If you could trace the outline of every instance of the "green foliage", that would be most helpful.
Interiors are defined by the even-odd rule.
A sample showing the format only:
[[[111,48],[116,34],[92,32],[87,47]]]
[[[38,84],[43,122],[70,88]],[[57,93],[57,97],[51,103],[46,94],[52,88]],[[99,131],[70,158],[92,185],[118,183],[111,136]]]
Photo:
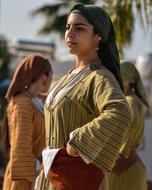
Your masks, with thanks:
[[[0,82],[1,82],[9,77],[9,64],[11,56],[9,52],[6,39],[2,36],[0,36]],[[2,139],[1,129],[2,121],[7,104],[5,97],[6,89],[6,88],[4,89],[0,89],[0,139]],[[2,152],[2,145],[0,141],[0,169],[5,168],[7,160],[6,158],[4,159]],[[0,185],[2,185],[1,183]]]
[[[151,19],[150,21],[151,16],[150,7],[152,7],[152,0],[133,0],[135,1],[129,0],[107,0],[107,5],[106,3],[105,9],[107,10],[111,17],[114,24],[119,50],[122,57],[123,57],[123,50],[126,45],[130,45],[130,44],[132,41],[133,34],[135,22],[136,18],[141,24],[141,27],[147,29],[148,26],[151,26]]]
[[[108,11],[110,15],[113,22],[115,28],[116,36],[120,53],[122,57],[123,55],[123,49],[125,46],[130,44],[132,40],[132,36],[134,28],[134,23],[135,21],[133,13],[132,3],[128,3],[128,4],[123,1],[114,1],[112,2],[111,3],[111,7],[105,7]]]
[[[59,32],[62,37],[65,31],[65,27],[67,19],[67,12],[73,4],[78,3],[89,4],[93,4],[97,1],[95,0],[75,0],[77,1],[71,0],[72,1],[67,0],[63,0],[61,3],[53,4],[48,4],[41,7],[33,11],[32,12],[32,16],[35,16],[39,14],[39,15],[43,15],[45,18],[45,22],[44,24],[38,32],[38,35],[47,35],[51,33],[52,31],[56,31]]]
[[[0,82],[1,82],[6,79],[9,78],[9,64],[11,56],[9,52],[6,39],[2,36],[0,36]],[[7,102],[6,103],[5,97],[6,89],[1,89],[0,92],[0,120],[2,119],[4,114]]]
[[[7,46],[7,42],[4,37],[0,36],[0,82],[5,79],[9,77],[9,66],[8,66],[10,59],[10,54]]]

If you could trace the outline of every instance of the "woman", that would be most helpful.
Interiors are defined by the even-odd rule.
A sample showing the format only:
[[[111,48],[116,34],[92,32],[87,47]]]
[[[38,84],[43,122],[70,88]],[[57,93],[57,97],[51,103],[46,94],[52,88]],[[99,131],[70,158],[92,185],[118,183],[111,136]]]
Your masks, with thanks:
[[[130,128],[127,141],[123,151],[124,157],[118,159],[117,163],[113,170],[113,173],[110,174],[109,180],[110,190],[147,190],[146,173],[145,169],[142,162],[139,157],[136,153],[136,150],[140,144],[142,140],[144,129],[144,106],[148,107],[149,106],[142,82],[141,81],[140,76],[137,70],[134,65],[130,62],[126,61],[122,61],[121,64],[121,76],[122,76],[125,95],[128,102],[131,110],[132,116],[131,128]]]
[[[22,60],[21,63],[18,64],[7,92],[6,97],[9,103],[6,111],[6,115],[4,127],[4,139],[3,139],[5,152],[9,153],[10,159],[7,166],[4,179],[3,190],[31,190],[35,181],[36,175],[36,159],[40,159],[42,151],[45,146],[45,131],[44,122],[43,105],[42,101],[39,97],[40,94],[47,92],[51,82],[52,78],[52,71],[51,66],[49,60],[40,56],[36,55],[30,55]]]
[[[69,158],[82,157],[84,163],[91,164],[101,170],[104,174],[112,170],[116,159],[121,151],[123,140],[128,130],[130,121],[130,114],[127,103],[121,90],[122,86],[119,69],[119,58],[115,38],[115,32],[111,21],[108,15],[102,8],[92,5],[87,5],[77,4],[70,10],[67,22],[65,36],[65,41],[70,53],[76,55],[76,62],[75,67],[64,76],[55,86],[51,91],[47,98],[45,107],[46,107],[47,134],[47,138],[50,146],[56,149],[66,146],[66,148]],[[79,185],[79,187],[75,186],[84,180],[81,178],[80,174],[76,172],[76,178],[72,181],[76,181],[72,188],[65,185],[70,185],[70,179],[67,184],[62,184],[62,179],[59,177],[57,185],[53,184],[56,189],[74,190],[77,189],[88,189],[98,177],[94,172],[92,181],[87,181],[88,185],[87,187]],[[98,189],[103,177],[101,174],[100,184],[93,188],[94,190]],[[75,173],[71,171],[70,175]],[[51,182],[55,180],[51,178]],[[66,179],[64,179],[64,183],[66,183]],[[61,186],[58,188],[59,183]]]

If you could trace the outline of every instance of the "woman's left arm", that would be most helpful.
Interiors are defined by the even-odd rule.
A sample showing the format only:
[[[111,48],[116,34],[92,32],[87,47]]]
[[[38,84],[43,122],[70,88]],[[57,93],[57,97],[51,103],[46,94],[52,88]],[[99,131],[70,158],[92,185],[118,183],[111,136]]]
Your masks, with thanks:
[[[10,155],[11,163],[11,179],[14,180],[25,180],[25,179],[33,182],[35,178],[36,174],[35,167],[35,157],[33,151],[33,114],[34,110],[31,102],[32,101],[27,98],[21,98],[16,100],[16,104],[14,110],[14,116],[15,114],[14,122],[15,132],[13,138],[13,142],[11,150],[11,157]]]
[[[94,88],[94,92],[93,97],[96,110],[98,110],[99,116],[94,119],[90,122],[80,128],[76,129],[73,134],[73,137],[70,139],[69,144],[76,152],[86,159],[91,163],[93,163],[105,171],[111,171],[121,151],[124,140],[130,125],[131,117],[130,111],[126,100],[117,83],[113,77],[109,78],[102,78],[98,76],[95,81]]]

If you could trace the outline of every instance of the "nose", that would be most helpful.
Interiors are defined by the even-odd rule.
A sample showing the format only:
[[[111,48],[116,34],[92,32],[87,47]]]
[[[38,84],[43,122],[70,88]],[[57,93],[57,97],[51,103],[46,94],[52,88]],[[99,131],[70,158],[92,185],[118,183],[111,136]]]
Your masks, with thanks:
[[[73,38],[74,36],[74,31],[72,27],[70,27],[66,32],[66,36],[70,38]]]

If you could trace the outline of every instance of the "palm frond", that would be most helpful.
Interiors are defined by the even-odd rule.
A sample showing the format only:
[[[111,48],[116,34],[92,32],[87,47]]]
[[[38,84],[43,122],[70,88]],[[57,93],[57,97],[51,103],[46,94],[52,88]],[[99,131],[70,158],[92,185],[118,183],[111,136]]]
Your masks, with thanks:
[[[56,32],[61,33],[61,35],[63,35],[65,31],[65,24],[63,23],[66,23],[67,17],[67,15],[58,16],[54,15],[55,16],[48,17],[46,21],[39,31],[38,30],[38,35],[41,36],[49,35],[52,31],[58,31]]]

